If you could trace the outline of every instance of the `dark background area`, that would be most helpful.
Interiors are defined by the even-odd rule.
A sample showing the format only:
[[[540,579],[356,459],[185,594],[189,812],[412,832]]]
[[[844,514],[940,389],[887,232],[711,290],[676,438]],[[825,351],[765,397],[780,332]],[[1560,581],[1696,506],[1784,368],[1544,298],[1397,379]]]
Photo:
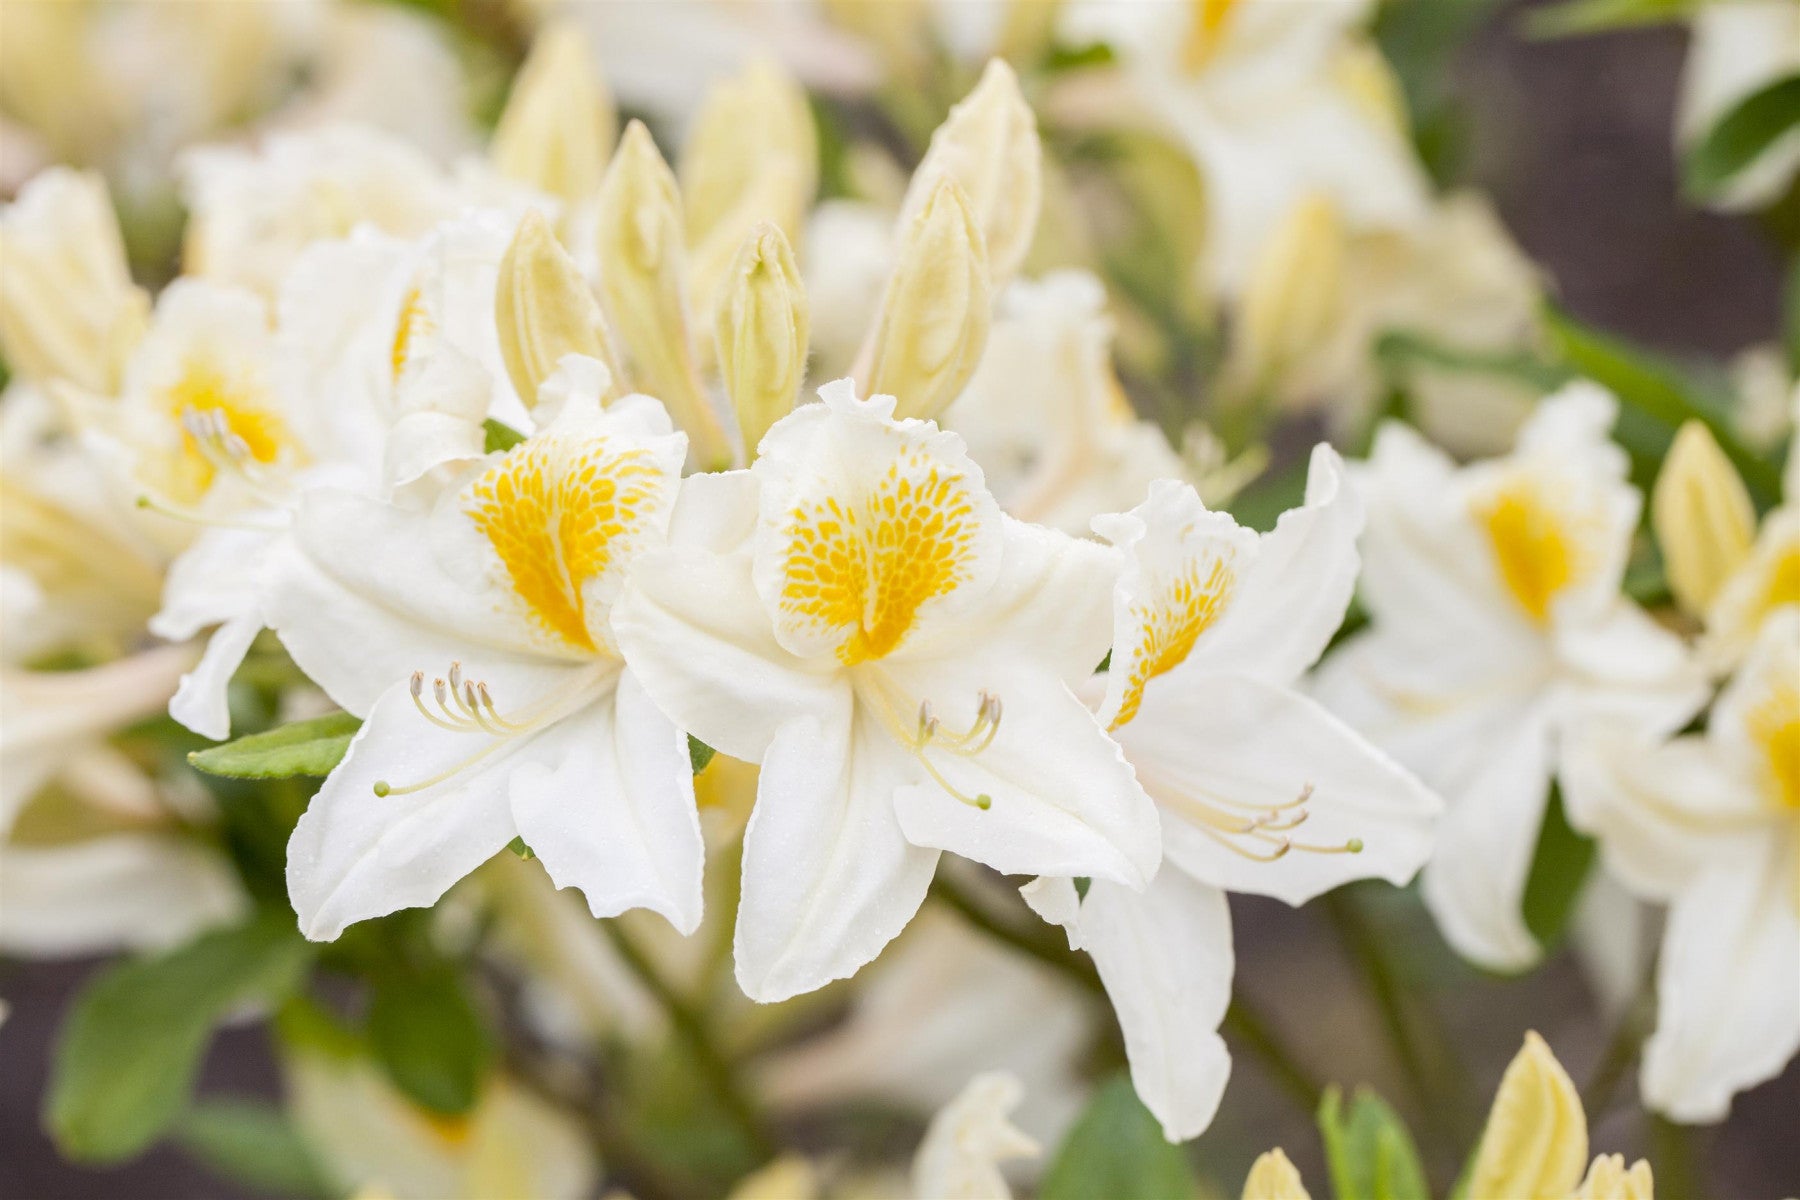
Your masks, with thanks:
[[[1459,58],[1451,86],[1469,121],[1466,176],[1492,195],[1508,225],[1547,274],[1553,294],[1578,317],[1665,353],[1719,359],[1777,334],[1783,264],[1752,221],[1701,214],[1679,202],[1671,150],[1674,98],[1685,42],[1680,30],[1656,29],[1551,43],[1526,43],[1508,12],[1486,23]],[[0,1197],[233,1197],[245,1194],[192,1166],[177,1150],[161,1149],[114,1171],[81,1170],[62,1163],[40,1130],[38,1112],[55,1025],[92,963],[26,963],[0,962],[0,992],[13,1010],[0,1031]],[[1482,1107],[1527,1028],[1543,1032],[1577,1081],[1589,1074],[1609,1034],[1567,950],[1527,979],[1494,981],[1454,962],[1416,905],[1398,896],[1375,906],[1376,928],[1420,974],[1406,980],[1442,1014],[1462,1059],[1472,1065]],[[1311,1062],[1330,1064],[1345,1084],[1369,1081],[1413,1120],[1420,1117],[1388,1059],[1373,1009],[1319,906],[1302,911],[1235,897],[1240,987],[1275,1014],[1285,1034]],[[1800,1190],[1800,1064],[1791,1064],[1783,1077],[1739,1097],[1727,1124],[1694,1132],[1699,1174],[1711,1198],[1768,1200]],[[1231,1090],[1218,1123],[1195,1150],[1202,1167],[1233,1196],[1255,1151],[1281,1143],[1321,1197],[1330,1192],[1315,1132],[1275,1088],[1253,1057],[1238,1049]],[[208,1061],[202,1090],[275,1094],[277,1074],[262,1032],[250,1027],[222,1035]],[[1648,1135],[1627,1087],[1591,1129],[1592,1152],[1645,1153]]]

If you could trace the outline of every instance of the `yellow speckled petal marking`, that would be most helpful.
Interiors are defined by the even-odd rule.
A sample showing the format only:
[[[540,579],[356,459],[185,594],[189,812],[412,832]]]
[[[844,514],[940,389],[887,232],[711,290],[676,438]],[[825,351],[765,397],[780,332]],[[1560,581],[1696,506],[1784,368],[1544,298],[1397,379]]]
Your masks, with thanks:
[[[415,286],[407,292],[398,317],[390,354],[391,378],[397,382],[403,374],[413,355],[425,338],[435,330],[435,324],[425,305],[420,287]]]
[[[827,498],[797,505],[790,516],[788,553],[779,603],[782,618],[822,631],[844,631],[835,651],[845,666],[883,657],[893,650],[913,626],[922,604],[950,593],[969,577],[979,522],[968,480],[910,448],[899,455],[872,490],[856,499]]]
[[[293,434],[281,415],[266,406],[267,398],[261,378],[230,372],[209,358],[198,355],[185,363],[180,377],[160,394],[161,407],[179,429],[188,413],[221,414],[230,432],[242,441],[251,461],[265,466],[299,450]],[[205,494],[216,478],[217,468],[193,434],[184,429],[179,452],[168,468],[169,477],[164,486],[179,499],[190,503]]]
[[[537,626],[573,648],[597,651],[590,629],[583,586],[621,565],[658,506],[666,481],[651,454],[643,448],[620,448],[604,439],[549,438],[535,438],[518,446],[480,476],[465,492],[465,510],[489,541],[504,566],[513,589]]]
[[[1765,695],[1748,713],[1747,724],[1753,740],[1765,756],[1770,799],[1778,806],[1800,814],[1800,680],[1775,679]]]
[[[1130,609],[1138,627],[1138,638],[1127,663],[1120,664],[1128,672],[1119,710],[1110,727],[1117,729],[1134,718],[1141,704],[1143,691],[1148,682],[1179,665],[1192,650],[1201,634],[1216,622],[1228,603],[1237,580],[1229,554],[1191,559],[1172,581],[1163,585],[1148,599]]]
[[[1585,578],[1598,564],[1590,549],[1595,518],[1590,514],[1572,510],[1567,500],[1555,494],[1556,482],[1521,473],[1503,483],[1476,501],[1473,512],[1486,533],[1498,571],[1509,593],[1535,623],[1546,623],[1556,597]]]

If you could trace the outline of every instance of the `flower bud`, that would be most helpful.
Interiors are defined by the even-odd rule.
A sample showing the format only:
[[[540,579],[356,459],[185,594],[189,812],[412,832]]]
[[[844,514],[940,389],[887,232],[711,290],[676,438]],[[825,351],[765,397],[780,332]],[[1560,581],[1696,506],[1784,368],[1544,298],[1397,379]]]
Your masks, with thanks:
[[[961,185],[985,241],[991,278],[997,289],[1010,279],[1028,253],[1036,229],[1041,193],[1042,154],[1033,113],[1021,94],[1015,74],[1004,61],[991,59],[977,87],[956,106],[933,134],[926,155],[915,172],[901,211],[900,227],[904,230],[933,196],[939,178],[952,177]]]
[[[596,236],[599,256],[601,300],[634,386],[662,401],[679,427],[689,435],[691,461],[708,469],[730,462],[733,453],[722,422],[700,382],[684,298],[685,262],[680,201],[674,177],[642,122],[632,121],[601,185]]]
[[[490,150],[495,168],[504,176],[558,197],[573,206],[597,192],[616,135],[616,111],[582,31],[570,24],[547,26],[535,39],[529,56],[515,78],[512,91],[495,131]]]
[[[573,259],[559,244],[544,217],[534,210],[525,215],[501,263],[495,301],[495,317],[502,357],[515,391],[529,410],[536,403],[539,387],[566,354],[580,354],[605,362],[615,379],[608,397],[622,393],[601,310]]]
[[[963,190],[951,176],[943,176],[908,230],[886,289],[875,329],[865,394],[895,395],[897,417],[932,418],[955,399],[974,373],[986,344],[990,324],[991,292],[984,240]]]
[[[1756,532],[1756,512],[1742,480],[1704,423],[1691,419],[1679,429],[1650,496],[1652,524],[1661,548],[1668,582],[1677,603],[1688,613],[1703,613],[1723,584],[1747,560]]]
[[[771,167],[788,174],[792,197],[779,212],[759,213],[730,236],[724,260],[727,265],[755,219],[776,220],[791,239],[798,234],[800,220],[818,185],[818,138],[805,92],[789,73],[772,61],[757,60],[741,73],[717,83],[707,92],[681,157],[680,179],[689,245],[697,246],[736,209]]]
[[[1574,1195],[1573,1200],[1654,1200],[1654,1183],[1650,1165],[1641,1158],[1627,1170],[1622,1155],[1615,1154],[1596,1157],[1580,1187]]]
[[[1304,1186],[1301,1175],[1281,1149],[1277,1148],[1262,1154],[1254,1163],[1246,1179],[1242,1192],[1242,1200],[1311,1200]]]
[[[766,223],[755,227],[732,263],[716,322],[717,350],[721,376],[738,418],[747,460],[768,428],[792,409],[805,374],[809,337],[808,301],[790,246],[778,226]]]
[[[143,333],[149,308],[146,296],[130,279],[121,236],[103,182],[95,175],[55,167],[38,175],[0,215],[0,335],[8,363],[19,376],[40,381],[65,380],[92,392],[110,396],[116,391],[123,363]]]
[[[1523,1047],[1508,1066],[1498,1089],[1470,1176],[1468,1196],[1570,1196],[1579,1183],[1587,1160],[1588,1139],[1585,1115],[1576,1088],[1545,1042],[1534,1032],[1527,1033]]]
[[[772,224],[785,232],[800,228],[804,214],[804,202],[793,164],[778,160],[769,162],[752,176],[737,204],[712,226],[708,233],[693,244],[688,273],[690,310],[696,314],[712,314],[720,301],[721,291],[744,243],[761,224]],[[703,358],[710,354],[710,345],[699,346]]]
[[[1263,390],[1301,363],[1325,341],[1344,304],[1345,238],[1341,217],[1329,198],[1315,194],[1300,199],[1268,237],[1257,256],[1242,299],[1235,336],[1233,369],[1237,383],[1252,393]]]

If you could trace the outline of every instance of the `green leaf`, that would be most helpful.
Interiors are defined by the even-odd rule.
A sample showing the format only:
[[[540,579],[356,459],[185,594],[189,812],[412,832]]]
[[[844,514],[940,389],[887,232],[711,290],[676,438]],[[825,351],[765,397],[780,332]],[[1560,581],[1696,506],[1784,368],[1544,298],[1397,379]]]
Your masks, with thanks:
[[[1411,1135],[1394,1111],[1373,1092],[1361,1087],[1354,1093],[1347,1114],[1343,1110],[1341,1090],[1332,1086],[1323,1097],[1317,1117],[1337,1200],[1429,1200],[1428,1185]]]
[[[516,836],[509,843],[507,848],[522,860],[530,860],[536,857],[535,853],[522,837]]]
[[[1559,790],[1553,786],[1543,821],[1522,901],[1522,915],[1529,931],[1548,949],[1560,939],[1594,860],[1596,847],[1594,840],[1574,830],[1568,822]]]
[[[465,1113],[473,1107],[493,1056],[491,1040],[460,979],[448,965],[417,971],[399,971],[376,979],[368,1027],[371,1049],[394,1083],[413,1100],[432,1111],[453,1115]]]
[[[244,1099],[200,1101],[187,1113],[175,1130],[174,1138],[192,1156],[220,1176],[260,1192],[299,1197],[325,1197],[333,1192],[315,1156],[284,1114],[272,1104]]]
[[[98,976],[79,996],[60,1030],[45,1107],[45,1123],[62,1153],[75,1160],[103,1163],[121,1161],[142,1151],[168,1129],[186,1105],[213,1029],[232,1009],[252,1001],[277,1002],[297,988],[314,951],[298,934],[291,914],[274,912],[242,926],[208,933],[182,947],[156,957],[119,964]]]
[[[1791,75],[1766,85],[1743,99],[1709,130],[1703,139],[1688,151],[1682,164],[1683,188],[1690,197],[1701,201],[1713,197],[1800,122],[1800,75]]]
[[[1039,1200],[1100,1200],[1129,1197],[1133,1200],[1189,1200],[1198,1195],[1198,1183],[1183,1149],[1166,1142],[1159,1124],[1138,1099],[1127,1077],[1118,1074],[1097,1093],[1061,1145],[1038,1190]]]
[[[350,714],[340,712],[258,733],[189,754],[188,761],[198,770],[214,775],[244,779],[280,779],[298,776],[324,777],[342,760],[362,720]]]
[[[1597,33],[1677,21],[1691,14],[1704,0],[1566,0],[1562,2],[1533,10],[1524,15],[1524,28],[1528,38],[1551,39]]]
[[[484,422],[485,441],[484,442],[484,453],[504,452],[526,440],[526,435],[499,421],[489,417]]]
[[[688,744],[692,772],[697,775],[709,765],[716,753],[714,748],[689,735]]]

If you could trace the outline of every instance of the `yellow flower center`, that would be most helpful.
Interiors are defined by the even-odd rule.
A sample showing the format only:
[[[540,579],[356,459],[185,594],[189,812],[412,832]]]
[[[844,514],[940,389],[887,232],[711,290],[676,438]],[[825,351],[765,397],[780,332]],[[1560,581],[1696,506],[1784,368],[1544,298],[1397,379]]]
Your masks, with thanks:
[[[465,510],[494,549],[528,615],[542,629],[574,649],[597,652],[589,622],[587,587],[621,563],[624,552],[643,530],[665,487],[663,476],[647,450],[614,448],[606,439],[534,438],[516,447],[471,484],[465,496]]]
[[[837,658],[847,667],[890,654],[914,625],[924,603],[947,595],[968,578],[979,523],[965,479],[910,451],[893,462],[875,489],[852,501],[834,497],[798,504],[790,515],[790,543],[778,608],[785,617],[825,630],[846,631],[836,647]]]
[[[1242,0],[1190,0],[1191,18],[1187,35],[1182,47],[1181,64],[1184,70],[1191,74],[1203,70],[1217,53],[1224,37],[1225,27],[1230,16]]]
[[[197,501],[212,485],[224,460],[242,465],[271,465],[296,444],[293,433],[281,416],[264,405],[266,393],[260,379],[230,373],[209,358],[190,358],[179,378],[161,396],[161,407],[182,431],[181,447],[172,466],[171,490],[183,501]],[[213,436],[196,433],[193,417],[204,417]]]
[[[1474,511],[1485,532],[1501,578],[1516,603],[1538,624],[1547,623],[1554,600],[1593,568],[1593,559],[1582,536],[1589,518],[1558,506],[1553,483],[1522,474],[1499,486],[1476,503]]]
[[[1765,615],[1784,605],[1800,605],[1800,540],[1796,540],[1781,548],[1771,566],[1759,610]]]
[[[1236,580],[1229,556],[1189,562],[1183,571],[1152,600],[1131,609],[1138,626],[1138,639],[1126,668],[1128,676],[1119,711],[1111,726],[1118,729],[1133,719],[1141,706],[1143,690],[1149,681],[1180,665],[1192,650],[1201,634],[1215,623],[1230,599]]]
[[[1764,756],[1766,771],[1766,787],[1772,803],[1800,815],[1800,681],[1782,680],[1776,682],[1767,695],[1749,713],[1747,724],[1753,740]]]

